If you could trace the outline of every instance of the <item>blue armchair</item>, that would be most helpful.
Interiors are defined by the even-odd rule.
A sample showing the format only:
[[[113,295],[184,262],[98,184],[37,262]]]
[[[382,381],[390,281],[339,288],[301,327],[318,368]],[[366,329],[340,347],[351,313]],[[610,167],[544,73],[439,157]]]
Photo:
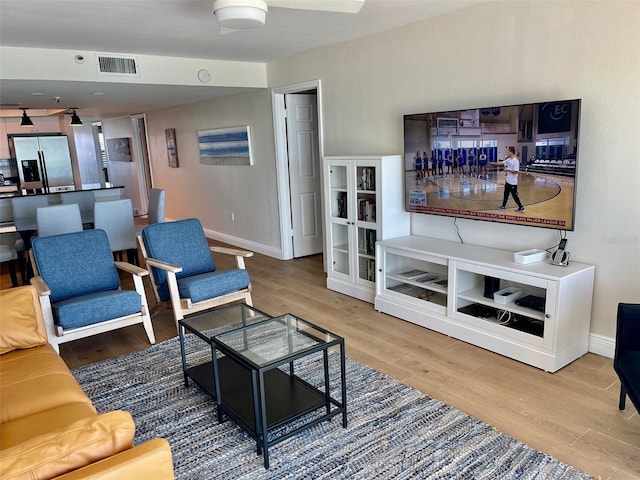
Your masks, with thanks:
[[[32,245],[32,252],[35,263],[36,276],[31,281],[38,291],[43,312],[49,342],[59,352],[59,344],[135,324],[142,323],[151,344],[156,343],[143,285],[143,277],[149,274],[146,270],[124,262],[114,262],[107,234],[102,230],[85,230],[79,232],[35,238]],[[118,268],[132,275],[135,290],[121,290]]]
[[[619,404],[619,409],[624,411],[626,396],[628,395],[636,409],[640,414],[640,304],[619,303],[618,307],[617,320],[616,342],[613,367],[620,379],[621,385],[621,390]]]
[[[223,247],[209,246],[200,222],[196,219],[187,219],[173,222],[159,223],[146,226],[139,237],[140,249],[151,274],[151,280],[158,303],[170,300],[176,324],[186,315],[236,301],[242,301],[252,306],[250,279],[243,259],[253,256],[253,252]],[[235,255],[237,269],[217,270],[211,253],[219,253]]]

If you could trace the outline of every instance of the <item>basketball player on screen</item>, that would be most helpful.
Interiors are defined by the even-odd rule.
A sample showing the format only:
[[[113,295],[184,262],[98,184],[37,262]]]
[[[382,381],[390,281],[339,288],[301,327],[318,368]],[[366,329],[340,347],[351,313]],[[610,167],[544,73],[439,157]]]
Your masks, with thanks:
[[[518,185],[519,167],[519,160],[515,153],[515,147],[511,146],[507,148],[507,155],[504,161],[498,162],[491,162],[491,164],[498,165],[503,165],[506,173],[506,177],[504,195],[502,205],[497,208],[500,210],[505,210],[509,195],[511,195],[518,206],[516,212],[524,212],[524,207],[520,201],[517,189]]]

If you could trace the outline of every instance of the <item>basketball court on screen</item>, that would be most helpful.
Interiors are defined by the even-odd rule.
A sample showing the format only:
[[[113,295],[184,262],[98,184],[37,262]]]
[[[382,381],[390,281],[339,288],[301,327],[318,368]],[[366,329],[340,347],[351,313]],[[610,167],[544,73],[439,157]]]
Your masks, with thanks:
[[[469,218],[502,219],[506,216],[511,220],[527,225],[538,223],[544,219],[551,219],[564,223],[564,227],[568,230],[572,228],[573,218],[563,216],[563,212],[572,211],[566,207],[573,201],[574,177],[522,171],[519,175],[518,186],[519,196],[526,210],[520,213],[515,213],[516,204],[510,196],[506,211],[497,210],[502,203],[504,191],[505,175],[503,169],[492,167],[486,176],[464,175],[454,174],[428,177],[417,180],[415,171],[406,171],[406,187],[410,198],[417,199],[420,205],[419,209],[425,213],[444,214],[455,212]]]

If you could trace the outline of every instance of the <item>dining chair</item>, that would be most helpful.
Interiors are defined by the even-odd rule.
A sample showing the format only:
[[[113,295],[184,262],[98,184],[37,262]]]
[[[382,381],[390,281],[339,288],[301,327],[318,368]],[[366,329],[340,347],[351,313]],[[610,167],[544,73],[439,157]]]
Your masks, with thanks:
[[[170,301],[177,329],[179,320],[183,319],[185,314],[190,314],[237,301],[252,305],[251,285],[248,273],[245,267],[244,258],[253,256],[253,252],[225,247],[209,246],[199,219],[191,219],[160,223],[146,226],[138,238],[140,249],[149,272],[157,303]],[[217,270],[211,253],[229,254],[235,257],[237,269]]]
[[[13,287],[19,286],[16,271],[15,264],[19,257],[14,245],[15,245],[15,237],[13,232],[9,233],[3,233],[0,237],[0,263],[6,263]]]
[[[31,225],[35,226],[36,221],[36,209],[49,206],[49,199],[47,195],[33,195],[31,196],[13,197],[11,200],[13,219],[15,225],[18,230],[25,229]]]
[[[37,236],[42,237],[67,233],[75,232],[83,230],[83,225],[79,206],[76,204],[69,204],[65,205],[56,205],[38,208],[36,212]]]
[[[94,205],[94,228],[104,230],[107,235],[111,249],[114,254],[118,253],[121,261],[123,251],[127,252],[128,261],[137,265],[137,244],[132,204],[131,199],[121,199],[117,200],[96,202]]]
[[[165,222],[165,215],[166,193],[164,189],[151,188],[149,192],[148,202],[147,223],[148,225]],[[136,226],[136,236],[140,235],[145,225]]]
[[[148,208],[148,223],[152,224],[165,222],[165,213],[166,193],[164,189],[152,188],[149,193]]]
[[[106,231],[89,229],[71,233],[33,239],[32,251],[36,276],[30,282],[37,288],[44,318],[49,342],[59,353],[59,344],[132,325],[142,323],[150,343],[156,343],[143,284],[143,278],[149,271],[125,262],[114,262]],[[119,271],[132,275],[134,289],[125,289],[120,280]]]
[[[63,205],[75,204],[79,205],[82,223],[88,227],[91,227],[93,223],[93,218],[95,199],[95,194],[91,191],[74,191],[70,192],[65,192],[60,195],[61,201]]]
[[[22,281],[26,284],[32,273],[29,258],[29,251],[31,247],[31,237],[37,231],[36,214],[36,209],[49,206],[49,199],[47,195],[31,195],[11,198],[12,212],[14,224],[20,236],[15,240],[14,247],[19,257],[19,262],[21,270]]]
[[[20,232],[17,232],[14,243],[14,249],[16,250],[18,263],[21,275],[23,285],[26,285],[28,282],[28,270],[29,256],[27,246]]]

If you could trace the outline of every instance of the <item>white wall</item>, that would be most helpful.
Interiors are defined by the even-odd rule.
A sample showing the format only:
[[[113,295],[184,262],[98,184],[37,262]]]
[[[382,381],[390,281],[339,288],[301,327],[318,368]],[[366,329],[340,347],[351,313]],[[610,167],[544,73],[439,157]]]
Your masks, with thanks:
[[[212,237],[236,245],[277,256],[280,248],[280,242],[275,159],[270,92],[265,89],[250,93],[222,98],[172,109],[147,113],[147,129],[154,187],[165,189],[167,197],[166,216],[172,219],[195,217],[199,218]],[[253,166],[204,165],[200,163],[197,132],[204,129],[249,125],[252,144]],[[169,168],[165,135],[166,128],[175,128],[179,168]],[[235,221],[231,222],[230,213],[235,214]]]
[[[591,334],[614,337],[617,302],[640,302],[640,211],[638,203],[640,184],[640,159],[636,153],[640,135],[640,37],[637,33],[640,2],[575,2],[511,1],[487,3],[379,35],[268,64],[269,85],[275,87],[321,78],[323,89],[325,154],[403,153],[402,114],[582,97],[580,164],[577,180],[576,230],[567,234],[573,259],[597,265]],[[503,249],[546,248],[557,243],[557,232],[537,228],[458,220],[461,235],[467,242],[482,245],[500,245]],[[413,215],[412,234],[457,240],[452,219],[427,215]]]

